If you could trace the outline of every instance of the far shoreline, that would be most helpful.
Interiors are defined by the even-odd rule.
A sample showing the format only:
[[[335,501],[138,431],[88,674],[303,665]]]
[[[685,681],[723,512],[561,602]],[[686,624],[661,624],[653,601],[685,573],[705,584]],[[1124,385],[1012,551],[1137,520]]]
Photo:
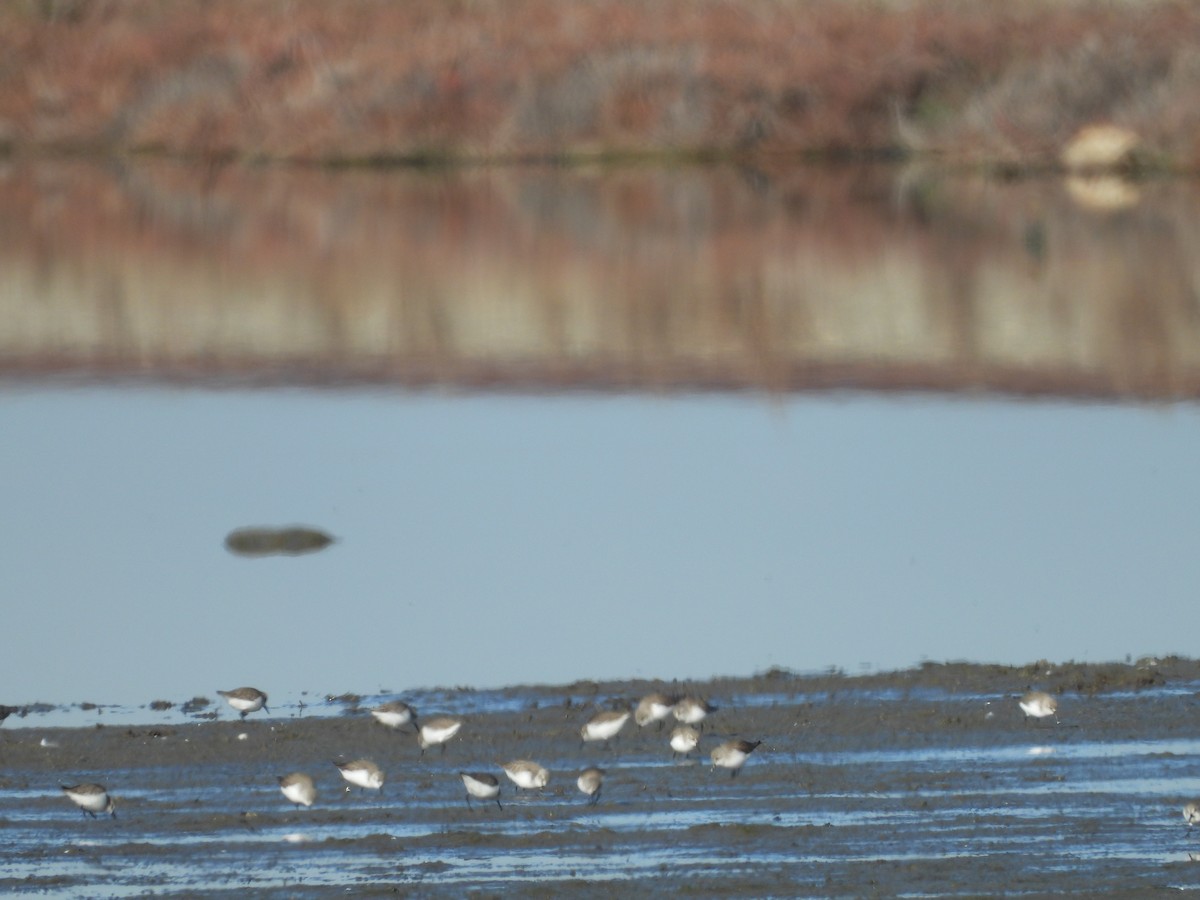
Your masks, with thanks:
[[[835,667],[802,672],[775,667],[751,676],[723,676],[685,680],[626,679],[580,680],[565,684],[519,684],[493,688],[464,686],[415,688],[408,691],[291,695],[278,692],[280,700],[271,700],[272,714],[251,713],[242,724],[365,716],[379,698],[406,698],[418,705],[432,696],[459,699],[447,705],[470,708],[472,698],[484,709],[513,697],[532,698],[540,706],[573,706],[614,701],[636,703],[640,696],[655,691],[679,695],[692,694],[715,699],[738,695],[776,694],[797,697],[868,692],[942,691],[948,695],[1015,696],[1033,688],[1054,694],[1088,696],[1156,689],[1175,683],[1200,682],[1200,660],[1173,655],[1146,656],[1127,662],[1034,662],[1021,665],[925,661],[905,669],[848,673]],[[43,729],[89,729],[115,727],[193,724],[239,724],[238,716],[212,691],[184,701],[158,699],[130,706],[82,701],[57,704],[38,702],[3,706],[9,715],[0,722],[0,735]],[[209,702],[193,712],[181,712],[188,704],[205,698]],[[89,715],[87,723],[63,722]]]
[[[480,0],[471,4],[359,2],[352,9],[311,2],[292,4],[131,0],[119,4],[26,0],[0,9],[0,47],[11,64],[0,75],[0,156],[58,153],[110,156],[147,155],[205,162],[289,162],[334,167],[479,165],[534,161],[574,164],[743,160],[925,160],[1002,174],[1053,170],[1114,169],[1130,173],[1200,171],[1200,119],[1191,61],[1200,38],[1200,8],[1162,0],[1145,4],[1052,3],[1048,0],[966,5],[944,0],[916,0],[902,4],[831,0],[798,4],[759,0],[667,0],[650,8],[629,0],[594,0],[565,7],[551,0]],[[1078,143],[1095,128],[1108,128],[1107,140]]]

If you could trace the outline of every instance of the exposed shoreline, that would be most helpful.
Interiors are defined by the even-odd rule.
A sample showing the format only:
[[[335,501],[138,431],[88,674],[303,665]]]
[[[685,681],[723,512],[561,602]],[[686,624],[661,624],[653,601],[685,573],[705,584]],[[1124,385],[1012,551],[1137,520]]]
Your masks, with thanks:
[[[170,726],[1,730],[0,831],[8,852],[0,863],[0,890],[95,894],[118,890],[204,894],[231,888],[271,897],[327,897],[352,887],[356,895],[383,895],[404,884],[426,896],[459,896],[470,887],[531,896],[607,896],[614,885],[634,894],[667,876],[707,896],[981,896],[994,894],[997,877],[1011,894],[1121,897],[1200,888],[1194,838],[1178,812],[1197,789],[1194,714],[1197,661],[1169,658],[1130,664],[983,666],[930,664],[893,674],[796,676],[783,672],[674,685],[635,681],[495,691],[505,702],[470,714],[446,750],[421,753],[411,729],[386,729],[359,707],[326,718],[236,717]],[[667,743],[671,727],[628,725],[608,746],[580,741],[580,727],[598,711],[633,703],[647,686],[700,692],[715,705],[691,758],[674,758]],[[63,796],[59,784],[101,783],[115,799],[117,818],[88,819]],[[382,792],[348,791],[332,761],[366,758],[387,773]],[[1031,684],[1059,694],[1059,721],[1024,721],[1015,694]],[[736,779],[709,764],[712,750],[729,739],[761,741]],[[518,791],[499,768],[514,759],[531,759],[551,770],[545,790]],[[317,794],[313,807],[296,810],[280,792],[277,777],[296,770],[314,778]],[[462,771],[497,775],[502,805],[465,801]],[[605,768],[603,795],[592,807],[574,784],[581,769]],[[422,717],[454,711],[432,707]]]
[[[673,681],[640,678],[578,681],[567,684],[524,684],[485,688],[436,686],[395,692],[394,696],[429,696],[479,698],[464,705],[486,707],[497,698],[513,695],[539,697],[545,704],[591,697],[599,702],[622,698],[635,703],[638,697],[653,691],[714,697],[770,693],[795,696],[840,692],[936,690],[949,694],[1013,696],[1034,688],[1054,693],[1089,696],[1162,687],[1171,683],[1200,682],[1200,660],[1175,656],[1145,657],[1135,662],[1078,663],[1041,661],[1020,665],[956,662],[928,662],[906,669],[850,674],[838,669],[807,672],[774,669],[748,676],[729,676]],[[218,696],[201,693],[192,698],[154,698],[137,707],[123,707],[87,700],[65,703],[31,701],[1,706],[22,729],[63,728],[38,724],[41,715],[66,712],[73,716],[119,709],[126,715],[113,723],[117,726],[154,723],[225,724],[236,716]],[[250,721],[285,719],[325,719],[365,715],[376,692],[360,693],[341,691],[303,697],[303,706],[272,701],[279,715],[252,714]],[[100,718],[72,728],[97,728],[106,725]],[[281,700],[284,692],[273,686]]]

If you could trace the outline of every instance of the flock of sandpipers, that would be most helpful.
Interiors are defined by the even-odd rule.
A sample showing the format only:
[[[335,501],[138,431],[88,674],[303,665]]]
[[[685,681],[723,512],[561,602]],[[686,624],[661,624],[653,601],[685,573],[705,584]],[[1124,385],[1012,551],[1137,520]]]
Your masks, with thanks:
[[[670,733],[669,744],[675,756],[689,756],[699,745],[703,722],[715,708],[698,697],[670,697],[661,693],[652,693],[642,698],[635,708],[598,712],[580,727],[581,742],[607,742],[618,735],[631,717],[641,727],[657,723],[661,727],[672,716],[678,723]],[[381,724],[397,730],[412,725],[422,752],[437,745],[442,749],[462,729],[464,720],[444,715],[419,722],[416,711],[404,701],[393,700],[371,708],[370,713]],[[89,817],[104,813],[116,818],[115,803],[105,786],[93,783],[60,786],[65,794]],[[348,761],[333,761],[348,786],[382,791],[386,775],[376,763],[366,758]],[[762,742],[736,739],[723,742],[709,753],[713,770],[719,767],[729,770],[732,778],[737,775],[749,756]],[[542,789],[549,783],[550,771],[533,760],[516,759],[499,767],[518,789]],[[458,773],[466,790],[466,801],[469,808],[472,798],[495,802],[501,810],[499,777],[489,772],[463,771]],[[316,784],[311,774],[295,772],[277,778],[282,795],[298,807],[312,806],[316,799]],[[261,709],[269,712],[267,693],[252,687],[217,691],[242,718]],[[591,766],[580,773],[575,782],[590,804],[598,803],[606,770]]]
[[[658,692],[643,697],[633,710],[604,711],[594,715],[579,729],[582,742],[607,742],[618,735],[632,716],[638,726],[664,723],[673,716],[678,723],[670,733],[669,744],[675,756],[687,756],[699,746],[701,724],[715,708],[698,697],[673,698]],[[393,700],[371,708],[370,713],[382,725],[396,729],[413,725],[422,752],[436,745],[442,749],[462,728],[464,720],[444,715],[419,723],[416,711],[403,701]],[[103,813],[116,817],[115,802],[105,786],[93,783],[61,786],[63,791],[88,817]],[[334,762],[348,786],[381,791],[386,774],[369,758]],[[723,742],[709,753],[713,769],[726,768],[734,778],[761,742],[738,739]],[[531,760],[517,758],[499,767],[518,789],[542,789],[549,783],[550,770]],[[473,798],[494,802],[502,810],[500,779],[493,773],[478,771],[460,771],[468,808]],[[283,796],[298,807],[311,807],[316,800],[315,779],[305,772],[294,772],[277,778]],[[218,692],[242,718],[261,709],[269,711],[267,694],[251,686]],[[1017,702],[1028,720],[1052,717],[1058,722],[1056,697],[1042,691],[1028,691]],[[598,803],[606,770],[589,766],[577,776],[576,785],[592,805]],[[1200,824],[1200,800],[1185,804],[1182,815],[1189,825]]]

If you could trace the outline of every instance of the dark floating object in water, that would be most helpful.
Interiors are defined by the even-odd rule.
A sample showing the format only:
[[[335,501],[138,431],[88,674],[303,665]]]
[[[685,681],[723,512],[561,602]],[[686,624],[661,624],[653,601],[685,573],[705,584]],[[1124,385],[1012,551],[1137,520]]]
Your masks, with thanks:
[[[311,528],[295,526],[282,528],[251,527],[234,530],[225,538],[225,546],[232,553],[244,556],[296,555],[318,551],[333,543],[334,538],[324,532]]]

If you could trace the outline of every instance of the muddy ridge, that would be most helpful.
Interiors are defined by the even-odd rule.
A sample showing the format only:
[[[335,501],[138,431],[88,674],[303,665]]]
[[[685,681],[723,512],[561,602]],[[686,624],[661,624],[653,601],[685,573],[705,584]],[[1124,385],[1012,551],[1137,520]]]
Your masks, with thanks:
[[[649,895],[667,878],[711,896],[992,896],[1001,877],[1006,895],[1137,896],[1200,887],[1199,846],[1180,816],[1181,803],[1200,793],[1195,722],[1200,663],[1173,657],[1126,664],[1035,664],[1019,667],[933,663],[894,673],[798,675],[784,671],[690,683],[615,682],[413,693],[441,706],[417,709],[422,720],[447,712],[465,723],[445,748],[421,751],[412,728],[384,728],[367,713],[378,697],[339,695],[320,714],[272,702],[273,717],[257,711],[243,721],[223,707],[218,721],[111,727],[38,728],[32,715],[0,733],[0,835],[9,851],[0,863],[0,890],[62,894],[146,891],[192,895],[251,889],[261,896],[322,897],[336,893],[456,896],[469,889],[526,896]],[[610,741],[581,742],[580,726],[601,710],[627,709],[650,689],[699,695],[715,707],[703,724],[697,751],[681,757],[666,745],[674,722],[640,728],[631,721]],[[63,796],[58,785],[95,781],[115,798],[117,818],[87,818]],[[334,760],[372,759],[386,775],[382,791],[347,789]],[[297,770],[313,777],[317,791],[312,808],[296,808],[280,793],[277,777]],[[530,759],[550,770],[544,789],[520,790],[502,773],[502,763]],[[757,744],[736,776],[710,765],[713,749],[737,738]],[[1032,687],[1056,696],[1059,719],[1025,720],[1016,698]],[[499,801],[468,804],[460,771],[492,774],[500,785]],[[604,769],[602,793],[594,807],[574,783],[581,770]]]

